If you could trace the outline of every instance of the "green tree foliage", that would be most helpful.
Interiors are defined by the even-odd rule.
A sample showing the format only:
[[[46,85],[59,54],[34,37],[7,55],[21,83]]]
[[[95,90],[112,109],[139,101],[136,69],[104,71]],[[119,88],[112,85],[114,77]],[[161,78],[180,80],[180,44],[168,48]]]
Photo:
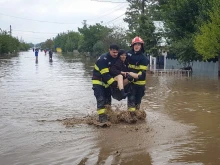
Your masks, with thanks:
[[[83,27],[78,29],[79,31],[82,35],[83,36],[81,42],[80,40],[80,45],[78,50],[81,52],[90,52],[90,53],[95,55],[99,55],[109,50],[109,45],[113,44],[117,44],[120,48],[127,49],[128,47],[128,41],[127,37],[126,32],[123,28],[115,26],[113,27],[107,27],[100,24],[90,25],[88,26],[84,21]]]
[[[85,21],[82,28],[78,28],[78,30],[83,36],[83,40],[82,44],[79,49],[80,50],[84,52],[94,52],[93,48],[95,44],[99,41],[103,41],[105,37],[107,37],[110,32],[112,32],[112,29],[102,25],[98,23],[94,25],[90,25],[88,26]]]
[[[29,44],[29,47],[32,48],[34,47],[34,44],[32,43],[26,43]]]
[[[155,26],[153,22],[153,13],[155,13],[151,11],[155,10],[156,1],[155,3],[155,1],[145,0],[146,1],[138,0],[127,0],[129,4],[129,6],[125,14],[126,14],[126,18],[123,20],[128,23],[129,30],[128,31],[128,35],[130,42],[135,36],[139,36],[144,40],[146,52],[150,53],[152,55],[157,56],[159,52],[158,45],[161,39],[161,34],[156,32],[155,30],[156,30]]]
[[[56,36],[54,40],[54,44],[55,48],[59,47],[63,50],[61,51],[68,52],[73,52],[73,50],[77,50],[82,39],[82,37],[80,33],[79,32],[69,31],[66,33],[61,33]]]
[[[201,1],[195,0],[166,0],[168,1],[163,1],[159,2],[160,5],[159,10],[162,14],[161,13],[162,18],[164,21],[165,25],[166,37],[169,38],[169,42],[171,47],[171,52],[175,53],[178,58],[181,62],[187,63],[193,60],[196,60],[200,58],[193,45],[193,39],[194,35],[198,30],[198,28],[203,21],[207,20],[207,16],[206,12],[210,7],[210,5],[209,0],[199,0]]]
[[[139,20],[140,15],[142,14],[141,12],[144,6],[144,9],[145,7],[146,9],[146,5],[145,2],[143,7],[142,6],[142,2],[139,0],[127,0],[128,4],[129,2],[129,7],[127,9],[126,14],[125,12],[126,18],[124,18],[124,21],[128,23],[129,32],[136,32],[136,29],[139,24],[138,20]]]
[[[45,43],[44,43],[46,48],[51,49],[53,49],[54,45],[54,43],[52,39],[47,39]]]
[[[97,41],[93,47],[93,52],[94,52],[98,55],[99,55],[105,52],[104,43],[101,41]]]
[[[18,39],[11,36],[7,34],[8,33],[4,31],[0,33],[0,54],[9,53],[13,53],[18,51],[19,50],[19,46],[20,44]]]
[[[47,49],[53,49],[54,47],[54,41],[52,39],[48,39],[44,42],[40,43],[35,46],[38,47],[39,47],[44,50]]]
[[[109,45],[113,44],[113,43],[118,45],[120,49],[127,49],[125,50],[129,49],[130,44],[129,37],[128,39],[126,31],[125,29],[118,26],[113,26],[115,27],[111,27],[111,30],[107,36],[103,39],[105,50],[106,51],[108,51],[109,47]]]
[[[43,42],[35,44],[35,48],[38,48],[46,49],[45,44],[45,42]],[[42,47],[43,47],[44,48],[42,48]]]
[[[30,49],[30,44],[24,42],[20,42],[19,45],[19,50],[22,51],[26,51]]]
[[[200,29],[200,32],[195,35],[195,39],[194,42],[195,48],[198,52],[198,53],[202,55],[204,60],[220,56],[220,9],[220,1],[218,0],[213,0],[212,3],[213,5],[212,10],[209,11],[209,14],[210,20],[204,23],[203,24],[199,29]]]

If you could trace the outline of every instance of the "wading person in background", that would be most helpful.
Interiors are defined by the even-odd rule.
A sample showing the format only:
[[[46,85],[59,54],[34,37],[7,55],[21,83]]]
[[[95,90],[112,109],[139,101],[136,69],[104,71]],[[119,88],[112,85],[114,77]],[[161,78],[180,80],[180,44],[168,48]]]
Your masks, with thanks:
[[[99,121],[100,123],[104,123],[108,121],[108,118],[106,114],[106,105],[111,105],[111,91],[110,86],[116,88],[117,86],[117,80],[116,82],[112,76],[111,76],[109,72],[109,68],[114,64],[117,59],[118,55],[118,51],[119,49],[117,45],[110,45],[109,50],[109,52],[100,56],[96,62],[94,67],[92,79],[93,88],[97,103],[97,112],[99,116]]]
[[[53,53],[51,49],[49,51],[49,61],[52,62],[52,57]]]
[[[35,49],[35,52],[36,62],[38,62],[38,53],[39,53],[38,49]]]
[[[135,111],[140,109],[141,100],[145,93],[146,76],[147,64],[148,66],[148,61],[145,55],[144,54],[144,47],[143,49],[144,42],[140,37],[136,37],[132,40],[132,44],[131,45],[132,49],[131,50],[127,52],[128,68],[129,72],[133,72],[137,74],[137,78],[136,80],[131,82],[131,90],[128,96],[128,110],[130,113],[132,121],[131,122],[135,123],[137,120],[135,113]]]

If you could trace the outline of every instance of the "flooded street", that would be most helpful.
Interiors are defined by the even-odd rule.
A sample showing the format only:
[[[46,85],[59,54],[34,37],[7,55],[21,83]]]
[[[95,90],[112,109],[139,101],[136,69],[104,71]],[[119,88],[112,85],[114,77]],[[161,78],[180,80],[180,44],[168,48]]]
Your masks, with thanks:
[[[196,77],[167,77],[163,76],[159,77],[148,75],[147,80],[147,89],[142,104],[142,109],[146,111],[147,115],[146,122],[141,123],[134,125],[122,124],[114,125],[110,128],[102,129],[90,125],[80,124],[66,128],[62,123],[55,120],[76,117],[83,117],[96,112],[96,102],[93,94],[91,82],[91,73],[94,59],[89,59],[57,54],[54,55],[53,62],[49,62],[49,57],[42,52],[39,53],[39,61],[35,64],[34,52],[21,52],[18,56],[0,59],[0,140],[1,144],[0,151],[0,165],[44,165],[48,164],[53,165],[58,165],[62,164],[69,165],[75,164],[86,165],[96,164],[155,165],[180,165],[184,164],[197,165],[220,165],[220,81],[216,79]],[[122,110],[126,110],[126,99],[120,102],[113,100],[113,108],[117,107]]]

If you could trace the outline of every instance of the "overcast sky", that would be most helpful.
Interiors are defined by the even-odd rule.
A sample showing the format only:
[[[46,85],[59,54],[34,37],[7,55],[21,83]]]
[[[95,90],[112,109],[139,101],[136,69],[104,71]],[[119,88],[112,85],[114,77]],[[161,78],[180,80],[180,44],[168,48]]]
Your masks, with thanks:
[[[58,33],[62,32],[66,32],[68,30],[72,30],[77,31],[78,27],[82,27],[83,20],[87,20],[87,23],[92,25],[92,24],[104,22],[101,24],[110,26],[115,25],[119,25],[125,27],[127,25],[123,22],[124,14],[128,5],[127,3],[111,3],[114,2],[126,2],[126,0],[99,0],[101,1],[111,1],[109,2],[97,2],[98,0],[0,0],[0,29],[9,31],[10,24],[12,27],[12,35],[16,37],[22,38],[25,42],[29,42],[36,43],[42,42],[49,38],[55,37]]]

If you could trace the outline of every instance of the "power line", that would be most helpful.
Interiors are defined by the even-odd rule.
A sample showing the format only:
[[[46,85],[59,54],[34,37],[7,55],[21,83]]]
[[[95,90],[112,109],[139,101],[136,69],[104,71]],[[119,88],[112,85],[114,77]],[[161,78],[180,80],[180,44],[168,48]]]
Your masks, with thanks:
[[[15,30],[13,31],[26,32],[36,33],[49,34],[58,34],[63,32],[55,33],[47,32],[43,32],[29,31],[19,30]]]
[[[31,38],[35,39],[44,40],[44,39],[36,37],[26,36],[18,35],[14,35],[15,37],[20,38],[26,38],[31,39],[29,38],[33,39]]]
[[[125,5],[127,4],[123,5],[120,7],[116,9],[114,7],[114,10],[109,10],[107,13],[100,16],[96,18],[89,19],[88,21],[101,18],[102,17],[112,14],[114,11],[117,11],[127,6]],[[120,5],[119,4],[119,6],[120,6]]]
[[[115,1],[105,0],[107,1],[101,0],[92,0],[90,1],[101,2],[114,3],[129,3],[125,1]]]
[[[53,34],[39,33],[34,33],[24,32],[20,32],[16,31],[18,32],[13,32],[13,34],[24,35],[38,36],[48,36],[49,35],[50,36],[55,34]]]
[[[104,24],[108,24],[113,21],[125,15],[125,13],[123,13],[123,14],[109,21],[104,23]]]
[[[47,37],[54,36],[54,34],[43,34],[35,33],[37,34],[31,33],[32,34],[20,32],[13,32],[14,35],[20,35],[25,36],[38,37]]]
[[[46,23],[61,24],[78,24],[76,23],[71,23],[57,22],[48,21],[38,20],[32,19],[21,17],[9,15],[1,13],[0,14],[1,15],[14,18],[19,19],[21,19],[31,21],[41,22]],[[96,19],[94,18],[98,19],[104,16],[106,16],[110,14],[114,11],[117,11],[121,9],[127,5],[124,5],[119,8],[116,9],[112,8],[115,9],[110,11],[112,12],[109,11],[105,14],[102,15],[96,18],[97,17],[95,17],[91,19],[88,20],[88,21]]]
[[[111,7],[107,12],[101,13],[104,15],[110,12],[110,11],[114,11],[115,9],[116,8],[123,5],[124,4],[121,4],[117,5],[119,4],[115,5],[112,9]],[[96,15],[90,19],[88,21],[92,20],[98,17],[98,18],[103,16],[101,15],[100,17],[100,14],[98,14]]]
[[[58,22],[54,22],[48,21],[38,20],[26,18],[9,15],[5,15],[7,14],[0,13],[0,15],[6,16],[9,17],[13,17],[14,18],[27,20],[31,21],[42,22],[47,23],[60,24],[77,24],[75,23],[68,23]]]

